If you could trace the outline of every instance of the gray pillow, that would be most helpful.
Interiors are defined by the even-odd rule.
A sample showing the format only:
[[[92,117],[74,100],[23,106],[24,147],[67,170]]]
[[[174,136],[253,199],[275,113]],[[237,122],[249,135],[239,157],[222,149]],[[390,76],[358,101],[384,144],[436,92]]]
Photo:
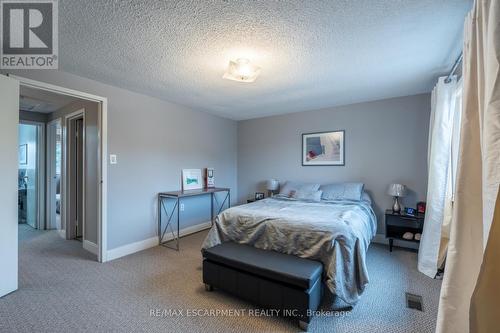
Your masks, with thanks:
[[[322,198],[324,200],[353,200],[360,201],[362,198],[362,196],[364,185],[363,183],[336,183],[332,184],[322,185],[319,190],[323,191]]]
[[[299,200],[313,201],[317,202],[321,201],[322,195],[322,191],[307,191],[300,190],[293,192],[291,196],[293,198]]]
[[[367,192],[363,191],[362,195],[361,200],[366,202],[371,205],[372,203],[372,202],[371,198]]]
[[[286,181],[284,185],[281,187],[279,195],[283,195],[288,197],[292,197],[294,193],[299,191],[304,192],[314,192],[318,190],[320,186],[319,184],[309,183],[294,182],[290,181]]]

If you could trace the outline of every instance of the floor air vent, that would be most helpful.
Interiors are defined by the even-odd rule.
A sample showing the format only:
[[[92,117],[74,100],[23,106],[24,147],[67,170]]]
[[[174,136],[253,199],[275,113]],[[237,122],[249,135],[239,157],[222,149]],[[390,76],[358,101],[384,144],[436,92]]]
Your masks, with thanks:
[[[423,307],[422,296],[417,295],[409,293],[406,293],[406,304],[407,308],[414,309],[419,311],[423,311]]]

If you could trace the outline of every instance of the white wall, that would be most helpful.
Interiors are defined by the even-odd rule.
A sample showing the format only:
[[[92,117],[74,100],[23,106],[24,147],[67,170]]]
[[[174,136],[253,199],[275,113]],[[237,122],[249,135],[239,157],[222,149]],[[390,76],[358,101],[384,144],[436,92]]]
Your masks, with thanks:
[[[425,200],[427,183],[427,148],[428,126],[430,114],[430,94],[418,95],[357,104],[346,106],[243,121],[238,123],[238,201],[242,203],[257,191],[265,191],[265,179],[275,178],[281,181],[292,180],[324,183],[346,181],[362,181],[374,200],[374,206],[378,219],[378,233],[384,233],[383,214],[384,210],[391,207],[392,199],[385,194],[388,184],[395,182],[406,184],[410,190],[409,196],[403,199],[403,204],[415,207],[417,200]],[[302,133],[329,131],[345,129],[345,166],[301,166]]]
[[[108,250],[156,236],[157,227],[156,220],[156,194],[161,191],[181,189],[181,168],[192,168],[215,167],[216,186],[231,188],[236,195],[237,135],[237,126],[235,121],[214,116],[161,100],[108,85],[59,71],[39,70],[12,71],[12,74],[106,97],[108,98],[108,152],[118,156],[118,164],[108,166]],[[209,201],[208,196],[201,198],[193,198],[185,201],[185,208],[181,228],[208,221],[210,213]]]

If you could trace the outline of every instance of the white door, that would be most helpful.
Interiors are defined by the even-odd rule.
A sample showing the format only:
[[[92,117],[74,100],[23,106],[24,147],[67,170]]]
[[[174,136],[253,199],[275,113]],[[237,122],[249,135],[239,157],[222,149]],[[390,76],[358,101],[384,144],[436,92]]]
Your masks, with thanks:
[[[0,228],[0,297],[17,290],[18,286],[18,168],[19,156],[18,135],[19,113],[19,82],[0,74],[0,185]]]

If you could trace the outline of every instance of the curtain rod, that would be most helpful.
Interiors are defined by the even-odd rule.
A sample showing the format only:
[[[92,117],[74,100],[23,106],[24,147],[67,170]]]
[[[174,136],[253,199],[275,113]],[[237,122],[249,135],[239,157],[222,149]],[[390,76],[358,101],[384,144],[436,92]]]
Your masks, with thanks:
[[[455,72],[461,62],[463,58],[463,52],[461,52],[459,56],[455,62],[450,72],[444,81],[446,83],[447,83],[451,82],[451,78],[452,76]]]

